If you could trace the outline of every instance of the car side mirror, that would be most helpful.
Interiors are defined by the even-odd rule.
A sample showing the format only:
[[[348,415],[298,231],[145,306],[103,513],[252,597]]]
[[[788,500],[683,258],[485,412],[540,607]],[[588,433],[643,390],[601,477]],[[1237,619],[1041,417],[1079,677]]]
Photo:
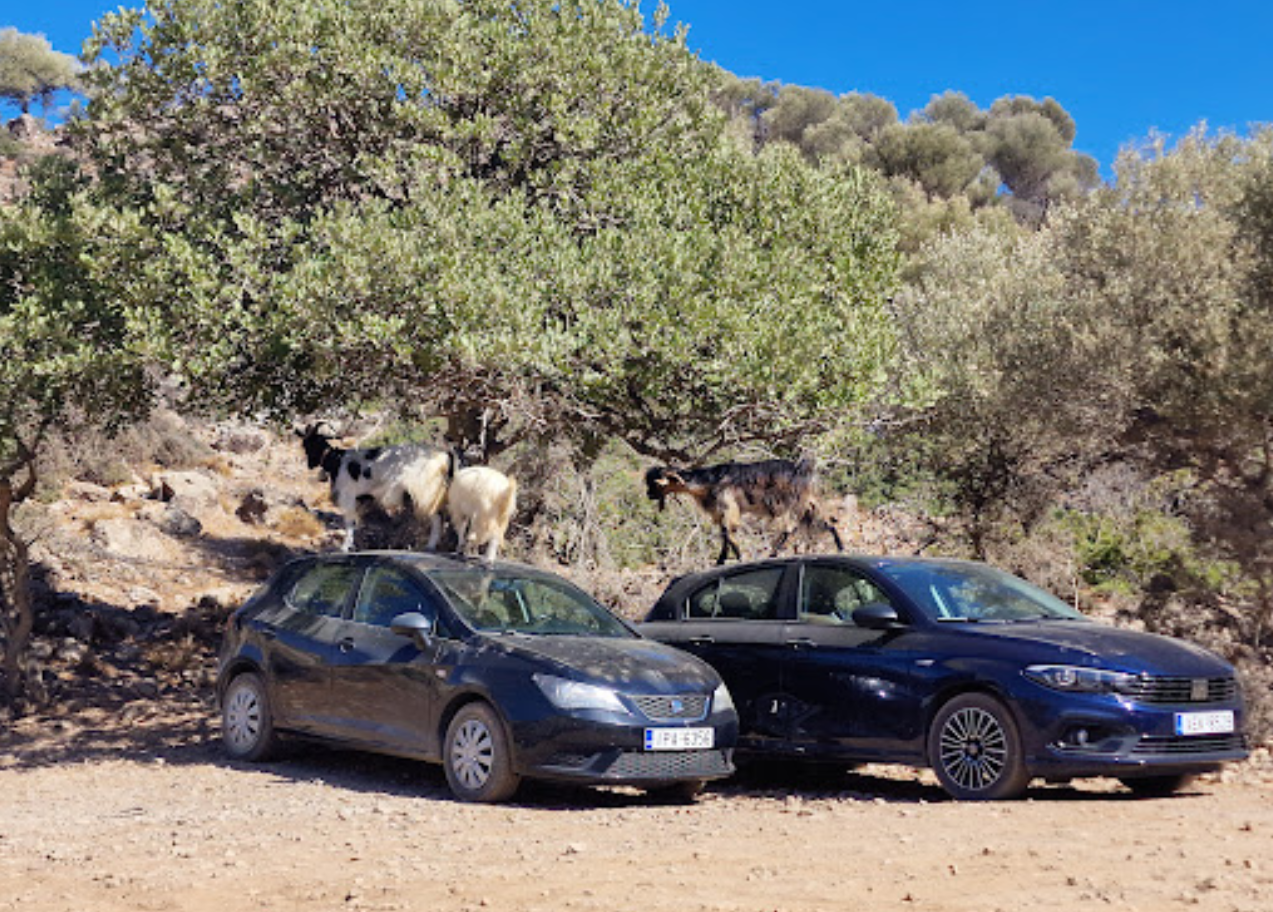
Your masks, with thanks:
[[[904,626],[894,607],[882,602],[870,602],[854,610],[851,616],[855,625],[862,628],[876,630],[887,630],[896,629]]]
[[[434,634],[434,622],[423,614],[419,612],[408,612],[394,617],[390,623],[390,630],[395,634],[416,640],[421,643],[428,643]]]

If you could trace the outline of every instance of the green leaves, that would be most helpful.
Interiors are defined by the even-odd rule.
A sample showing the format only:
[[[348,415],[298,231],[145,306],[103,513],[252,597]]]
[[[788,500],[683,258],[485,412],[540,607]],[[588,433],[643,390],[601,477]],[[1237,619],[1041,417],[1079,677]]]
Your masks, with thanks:
[[[166,357],[201,396],[223,408],[284,414],[370,401],[429,415],[495,407],[544,432],[619,435],[647,452],[687,453],[746,443],[781,449],[811,446],[876,393],[892,335],[882,309],[896,276],[891,210],[876,186],[856,171],[818,172],[789,151],[753,157],[730,144],[710,95],[718,76],[687,51],[682,34],[666,34],[661,10],[650,29],[636,5],[618,0],[420,2],[416,0],[297,0],[293,2],[169,0],[144,24],[126,14],[106,21],[97,41],[120,59],[94,71],[95,92],[80,134],[106,179],[100,186],[122,209],[137,212],[163,247],[126,284],[130,297],[146,298],[167,331]]]

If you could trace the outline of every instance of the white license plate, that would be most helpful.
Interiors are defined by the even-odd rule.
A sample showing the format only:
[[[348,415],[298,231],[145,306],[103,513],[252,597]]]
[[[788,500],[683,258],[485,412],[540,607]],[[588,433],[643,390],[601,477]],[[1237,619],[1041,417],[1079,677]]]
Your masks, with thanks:
[[[644,750],[651,751],[710,749],[714,746],[714,729],[709,727],[700,728],[645,728]]]
[[[1176,713],[1175,718],[1176,733],[1181,735],[1225,734],[1234,732],[1235,728],[1234,712],[1230,711]]]

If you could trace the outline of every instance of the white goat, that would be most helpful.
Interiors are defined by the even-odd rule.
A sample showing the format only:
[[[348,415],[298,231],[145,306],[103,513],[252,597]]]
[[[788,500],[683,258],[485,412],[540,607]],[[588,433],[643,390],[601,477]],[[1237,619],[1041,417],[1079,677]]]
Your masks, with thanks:
[[[427,518],[431,524],[427,548],[432,551],[436,548],[442,532],[442,510],[446,497],[448,481],[454,466],[453,457],[446,451],[422,445],[405,445],[359,449],[342,449],[331,444],[334,435],[323,430],[321,425],[311,425],[303,432],[298,430],[310,469],[321,467],[331,482],[331,498],[344,518],[345,532],[342,550],[349,551],[353,546],[358,517],[357,503],[361,497],[371,497],[386,510],[395,511],[405,507],[408,499],[415,515],[422,522]]]
[[[447,509],[457,536],[456,552],[464,553],[470,545],[476,548],[486,547],[484,558],[487,562],[493,562],[515,511],[517,486],[515,480],[492,468],[481,466],[462,468],[452,477],[447,495]]]

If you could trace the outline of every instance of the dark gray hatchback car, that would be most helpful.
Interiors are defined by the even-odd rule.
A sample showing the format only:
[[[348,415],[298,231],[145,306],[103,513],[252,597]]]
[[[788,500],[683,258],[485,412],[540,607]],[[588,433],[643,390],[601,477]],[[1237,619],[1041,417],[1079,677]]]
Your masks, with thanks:
[[[218,682],[225,747],[232,757],[257,761],[272,754],[280,732],[333,741],[359,748],[442,763],[452,792],[465,801],[499,801],[511,797],[523,777],[601,784],[627,784],[689,798],[708,780],[730,775],[738,720],[728,691],[712,667],[684,652],[644,638],[579,589],[555,575],[512,563],[487,564],[417,553],[377,552],[304,557],[287,564],[229,619],[220,656]]]

